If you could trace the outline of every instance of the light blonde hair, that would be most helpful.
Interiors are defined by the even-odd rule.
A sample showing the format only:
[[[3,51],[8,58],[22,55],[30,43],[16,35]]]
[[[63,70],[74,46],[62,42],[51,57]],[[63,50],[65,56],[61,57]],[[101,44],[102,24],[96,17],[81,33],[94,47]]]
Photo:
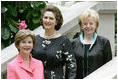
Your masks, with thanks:
[[[33,42],[33,45],[34,47],[36,42],[35,35],[31,30],[27,29],[21,29],[23,30],[19,30],[15,36],[15,40],[14,38],[15,42],[15,45],[18,50],[19,50],[18,47],[19,44],[21,40],[22,40],[29,36],[32,38]]]
[[[89,17],[91,17],[97,24],[97,28],[99,25],[99,15],[95,10],[91,9],[87,9],[82,13],[80,14],[78,19],[79,23],[80,27],[81,26],[83,21]]]

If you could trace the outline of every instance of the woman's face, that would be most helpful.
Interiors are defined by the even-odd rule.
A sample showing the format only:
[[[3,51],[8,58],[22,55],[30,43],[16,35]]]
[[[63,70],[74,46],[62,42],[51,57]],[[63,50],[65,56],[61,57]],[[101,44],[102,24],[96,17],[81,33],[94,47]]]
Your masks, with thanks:
[[[56,21],[55,15],[51,12],[50,11],[46,11],[44,14],[43,19],[43,25],[45,29],[54,29],[56,24],[57,24]]]
[[[89,34],[89,35],[94,33],[97,27],[97,25],[95,21],[94,22],[93,18],[89,17],[83,21],[81,27],[81,28],[84,32],[84,34]]]
[[[30,53],[33,48],[33,41],[31,37],[29,36],[19,42],[18,49],[19,47],[19,53],[24,54],[30,54]]]

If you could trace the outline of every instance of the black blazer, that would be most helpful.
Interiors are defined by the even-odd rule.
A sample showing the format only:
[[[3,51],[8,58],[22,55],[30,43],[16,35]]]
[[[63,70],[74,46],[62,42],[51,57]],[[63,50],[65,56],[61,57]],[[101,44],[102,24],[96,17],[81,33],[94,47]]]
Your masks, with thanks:
[[[88,59],[87,57],[88,63],[88,67],[87,71],[88,69],[88,74],[89,74],[97,69],[112,59],[112,53],[110,44],[109,40],[101,36],[97,36],[96,40],[92,47],[88,52]],[[83,64],[82,62],[84,58],[83,56],[84,52],[83,48],[84,46],[81,42],[79,37],[75,39],[72,41],[73,48],[75,53],[77,66],[77,73],[76,77],[77,79],[81,79],[85,77],[83,72],[84,68]]]

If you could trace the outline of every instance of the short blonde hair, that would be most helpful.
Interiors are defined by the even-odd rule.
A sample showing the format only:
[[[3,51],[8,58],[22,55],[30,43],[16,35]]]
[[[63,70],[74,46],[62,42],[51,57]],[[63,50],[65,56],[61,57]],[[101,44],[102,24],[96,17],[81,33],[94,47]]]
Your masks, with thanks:
[[[82,13],[80,14],[78,19],[79,23],[80,27],[81,26],[83,21],[89,17],[91,17],[97,24],[97,28],[99,25],[99,15],[95,10],[91,9],[87,9]]]
[[[15,42],[15,45],[18,50],[19,50],[18,47],[19,44],[21,40],[22,40],[29,36],[32,38],[33,42],[33,45],[34,47],[36,42],[35,35],[31,30],[27,29],[21,29],[23,30],[19,30],[15,36],[15,40],[14,38]]]

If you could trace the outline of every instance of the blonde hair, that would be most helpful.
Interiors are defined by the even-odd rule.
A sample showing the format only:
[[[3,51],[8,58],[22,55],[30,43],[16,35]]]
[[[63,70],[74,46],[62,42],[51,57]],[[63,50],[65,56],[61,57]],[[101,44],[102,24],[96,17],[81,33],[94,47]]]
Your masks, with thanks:
[[[82,13],[80,14],[78,19],[79,23],[80,27],[81,26],[83,21],[89,17],[91,17],[97,24],[97,28],[99,25],[99,15],[95,10],[91,9],[87,9]]]
[[[32,38],[33,42],[33,45],[34,47],[36,42],[35,35],[31,30],[27,29],[21,29],[23,30],[19,30],[15,36],[15,40],[14,38],[15,42],[15,45],[18,50],[19,50],[18,47],[19,44],[21,40],[22,40],[29,36]]]

